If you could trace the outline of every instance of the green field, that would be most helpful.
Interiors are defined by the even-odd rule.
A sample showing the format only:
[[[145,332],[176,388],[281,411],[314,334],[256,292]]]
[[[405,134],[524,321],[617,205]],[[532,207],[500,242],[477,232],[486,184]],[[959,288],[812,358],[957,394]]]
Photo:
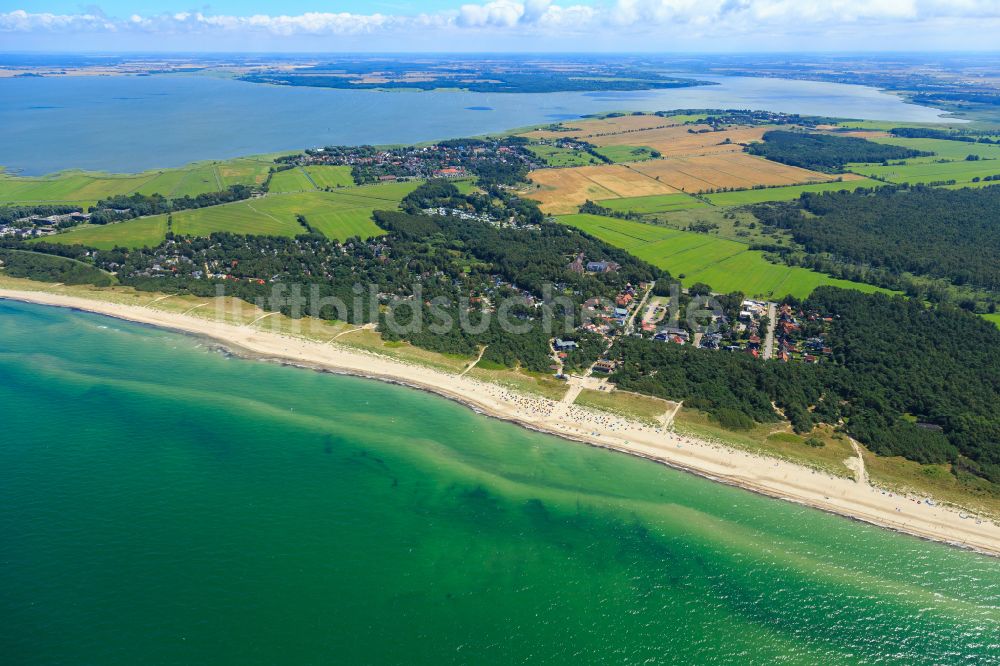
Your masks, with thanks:
[[[295,168],[276,172],[272,176],[267,190],[272,193],[281,193],[313,191],[317,189],[310,178],[300,166]]]
[[[924,184],[932,182],[955,180],[957,186],[984,186],[986,182],[973,183],[973,178],[982,178],[986,176],[1000,175],[1000,146],[938,139],[889,137],[873,139],[878,142],[934,153],[934,156],[906,159],[903,163],[886,166],[879,164],[851,164],[846,167],[852,172],[886,180],[893,183]],[[964,158],[970,155],[981,157],[978,161],[968,161]]]
[[[322,189],[327,188],[347,187],[354,186],[354,180],[352,174],[352,170],[350,166],[309,166],[303,168],[316,186]]]
[[[704,202],[686,194],[680,193],[676,194],[654,195],[603,200],[596,202],[600,205],[615,211],[643,214],[663,213],[702,207],[707,206]]]
[[[992,322],[1000,328],[1000,313],[996,313],[994,314],[988,314],[982,316]]]
[[[544,161],[548,166],[555,167],[568,167],[583,166],[601,164],[600,160],[589,154],[580,150],[575,150],[548,145],[540,144],[526,146],[530,151]]]
[[[753,204],[772,201],[785,201],[795,199],[805,192],[824,192],[828,191],[853,190],[861,187],[870,188],[882,186],[881,182],[865,178],[860,180],[799,185],[718,193],[703,196],[711,203],[718,206],[736,206]]]
[[[272,177],[268,190],[273,193],[300,192],[348,187],[353,187],[354,183],[350,166],[310,166],[308,167],[296,167],[292,169],[276,172]]]
[[[910,164],[887,166],[868,164],[847,166],[851,171],[867,176],[883,179],[894,183],[923,184],[934,182],[955,180],[957,185],[962,186],[973,185],[972,178],[1000,175],[1000,160],[963,161],[932,163],[923,162]],[[984,186],[992,183],[981,181],[977,185]]]
[[[964,122],[945,123],[939,122],[915,122],[884,120],[842,120],[835,123],[841,128],[871,130],[888,132],[892,129],[905,127],[914,128],[921,128],[946,131],[951,130],[963,130],[975,126]]]
[[[885,144],[896,145],[916,150],[935,153],[933,157],[912,158],[905,161],[910,164],[929,162],[942,159],[962,161],[969,155],[976,155],[985,160],[1000,159],[1000,145],[974,143],[942,139],[922,138],[908,138],[891,137],[872,139],[876,142]]]
[[[378,209],[395,209],[403,197],[418,186],[418,182],[409,182],[342,188],[329,192],[319,191],[288,193],[273,193],[263,197],[216,206],[173,212],[173,232],[182,235],[206,236],[214,232],[227,232],[243,234],[294,236],[305,232],[295,217],[300,214],[306,217],[310,225],[328,237],[340,240],[355,236],[369,238],[383,233],[371,219],[372,211]],[[167,230],[167,215],[160,215],[108,225],[80,227],[46,239],[51,242],[86,245],[106,249],[116,245],[127,247],[154,246],[162,240]]]
[[[653,159],[652,149],[644,146],[611,145],[602,147],[596,148],[596,152],[611,160],[616,163],[632,162]]]
[[[139,193],[148,195],[156,193],[171,198],[220,191],[233,184],[255,185],[264,182],[271,163],[263,158],[241,158],[222,162],[202,162],[175,169],[153,170],[136,174],[111,174],[95,172],[68,171],[41,177],[23,177],[0,173],[0,205],[35,204],[67,204],[85,207],[93,205],[98,200],[112,196]]]
[[[459,191],[462,194],[468,194],[481,191],[473,178],[465,178],[461,179],[457,179],[450,181]]]
[[[769,263],[761,252],[749,250],[747,245],[718,237],[601,216],[579,214],[558,217],[560,222],[580,229],[670,272],[675,277],[681,278],[685,285],[701,282],[708,284],[717,292],[740,291],[749,296],[779,298],[789,294],[801,298],[808,296],[817,286],[829,285],[869,292],[880,290],[872,286],[833,278],[802,268]]]
[[[156,216],[136,219],[114,224],[102,225],[89,225],[77,227],[68,232],[28,242],[48,242],[70,244],[79,244],[106,250],[117,246],[130,248],[153,247],[162,242],[167,230],[166,216]]]

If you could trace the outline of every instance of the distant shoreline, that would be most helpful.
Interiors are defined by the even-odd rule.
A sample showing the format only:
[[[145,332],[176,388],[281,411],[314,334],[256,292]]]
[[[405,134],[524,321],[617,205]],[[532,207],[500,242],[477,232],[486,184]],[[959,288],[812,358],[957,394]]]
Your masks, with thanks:
[[[332,373],[378,380],[427,391],[462,404],[481,414],[510,422],[532,430],[647,459],[712,480],[914,536],[1000,557],[1000,527],[988,520],[962,519],[958,511],[944,506],[932,506],[841,477],[835,477],[783,460],[762,456],[689,437],[613,415],[593,412],[571,405],[521,393],[500,386],[332,343],[325,343],[163,311],[41,291],[0,289],[0,299],[73,309],[211,339],[241,357]]]

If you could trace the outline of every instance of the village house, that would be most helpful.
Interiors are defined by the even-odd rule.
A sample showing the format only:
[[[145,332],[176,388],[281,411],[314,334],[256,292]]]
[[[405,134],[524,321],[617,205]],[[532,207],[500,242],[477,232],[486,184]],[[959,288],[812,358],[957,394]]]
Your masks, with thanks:
[[[563,340],[559,338],[556,338],[553,344],[556,350],[562,352],[567,351],[574,350],[578,348],[577,342],[569,340]]]

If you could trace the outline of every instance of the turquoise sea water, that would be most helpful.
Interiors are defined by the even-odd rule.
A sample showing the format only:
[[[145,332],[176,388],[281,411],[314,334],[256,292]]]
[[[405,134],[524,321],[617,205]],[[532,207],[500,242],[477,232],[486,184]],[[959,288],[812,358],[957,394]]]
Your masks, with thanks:
[[[378,92],[271,86],[200,76],[166,75],[143,77],[0,78],[0,165],[32,176],[72,168],[127,172],[182,165],[188,162],[334,144],[395,144],[482,134],[614,110],[666,110],[682,108],[746,108],[853,118],[935,122],[940,112],[867,87],[820,82],[734,77],[707,77],[720,85],[650,91],[594,93],[494,94],[458,92]]]
[[[1000,663],[1000,564],[993,559],[906,537],[710,482],[637,459],[551,438],[484,417],[438,397],[395,386],[232,358],[197,339],[81,313],[0,301],[0,642],[3,664],[719,663],[864,664]]]

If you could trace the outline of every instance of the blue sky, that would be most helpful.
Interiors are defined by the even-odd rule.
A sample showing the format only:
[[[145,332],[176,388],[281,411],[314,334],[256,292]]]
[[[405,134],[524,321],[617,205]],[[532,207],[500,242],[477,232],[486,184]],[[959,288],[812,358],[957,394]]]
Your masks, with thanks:
[[[432,0],[414,1],[306,0],[217,0],[211,3],[186,0],[0,0],[0,50],[11,51],[435,51],[649,51],[653,52],[997,50],[1000,46],[1000,0]]]
[[[404,0],[388,0],[384,2],[351,0],[285,0],[278,2],[263,0],[216,0],[211,2],[162,0],[148,1],[110,0],[83,1],[77,0],[0,0],[0,11],[12,11],[18,9],[66,14],[78,13],[92,7],[98,7],[108,15],[127,16],[135,13],[142,14],[172,13],[180,11],[201,11],[206,13],[239,15],[258,14],[299,14],[310,12],[397,13],[415,14],[453,8],[460,4],[451,0],[426,0],[419,2]],[[587,1],[578,4],[592,4]]]

